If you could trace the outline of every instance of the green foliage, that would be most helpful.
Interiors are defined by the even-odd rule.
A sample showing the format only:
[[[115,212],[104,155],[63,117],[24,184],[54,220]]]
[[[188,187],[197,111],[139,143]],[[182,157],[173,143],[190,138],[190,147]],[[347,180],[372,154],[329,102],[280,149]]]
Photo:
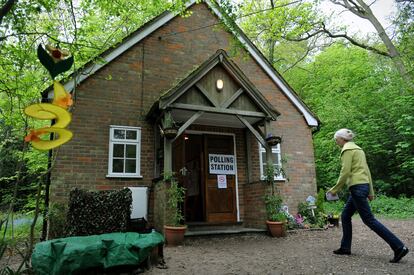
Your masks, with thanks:
[[[357,142],[366,152],[373,176],[376,189],[389,195],[396,196],[400,194],[414,196],[414,185],[410,184],[414,179],[414,121],[414,101],[411,83],[406,83],[396,70],[394,64],[389,58],[373,54],[363,49],[348,45],[341,39],[331,46],[323,48],[314,47],[324,39],[311,39],[299,41],[287,41],[292,38],[303,37],[315,32],[321,22],[327,22],[323,14],[316,11],[317,0],[313,3],[292,3],[286,7],[279,7],[288,2],[282,1],[274,1],[275,7],[271,9],[271,1],[248,1],[238,6],[240,17],[239,23],[245,32],[286,79],[320,120],[322,127],[314,136],[314,142],[317,173],[317,183],[319,188],[329,188],[335,183],[340,169],[339,150],[332,140],[333,133],[340,128],[352,128],[357,134]],[[396,5],[400,13],[394,22],[396,33],[393,43],[397,46],[409,75],[413,80],[414,74],[414,22],[413,18],[414,8],[412,1],[402,1]],[[335,33],[342,28],[331,24],[328,28]],[[377,48],[382,48],[380,44],[370,43]],[[367,43],[378,39],[369,37]]]
[[[0,141],[0,209],[6,210],[13,201],[13,211],[32,211],[35,207],[34,198],[38,183],[43,182],[44,178],[40,176],[45,173],[47,166],[47,154],[33,150],[30,150],[23,155],[22,151],[24,146],[22,140],[10,133],[10,136],[6,136],[3,140]],[[18,196],[14,197],[15,191],[17,192]],[[18,169],[20,166],[20,172]]]
[[[286,221],[287,219],[284,211],[282,211],[282,204],[283,200],[279,192],[276,192],[275,187],[274,178],[281,173],[281,169],[277,169],[272,163],[267,163],[265,167],[265,182],[271,186],[271,194],[265,195],[264,199],[266,212],[267,220],[272,221]]]
[[[50,239],[66,237],[66,232],[65,234],[67,220],[66,222],[67,214],[67,207],[65,204],[61,203],[52,203],[49,207],[48,211],[48,215],[47,217],[49,225],[48,238]]]
[[[239,8],[240,18],[239,23],[243,30],[262,51],[273,66],[283,72],[290,69],[291,66],[306,55],[309,52],[308,45],[313,44],[305,40],[300,42],[291,42],[289,39],[295,38],[309,31],[314,27],[313,23],[317,21],[323,21],[315,10],[311,2],[274,1],[274,8],[272,8],[271,1],[265,0],[246,0]]]
[[[131,189],[125,188],[118,191],[106,191],[94,192],[75,189],[70,192],[67,219],[67,223],[66,236],[84,236],[115,232],[126,232],[131,213],[132,199]]]
[[[323,126],[314,136],[314,140],[318,187],[325,189],[332,186],[336,181],[340,168],[339,154],[340,150],[332,139],[334,133],[337,129],[346,127],[355,131],[357,135],[355,140],[366,152],[368,163],[375,182],[374,188],[391,196],[398,196],[399,194],[414,195],[414,187],[411,183],[414,178],[413,160],[414,156],[413,138],[414,98],[409,88],[394,69],[389,60],[376,56],[356,47],[345,47],[341,45],[333,45],[317,56],[314,61],[309,63],[304,66],[306,70],[295,70],[288,78],[304,100],[318,116]]]
[[[184,218],[182,211],[181,205],[184,201],[185,197],[185,188],[179,185],[177,181],[174,176],[169,177],[165,177],[164,179],[167,184],[169,184],[169,188],[167,188],[167,200],[166,207],[168,215],[167,216],[166,225],[173,226],[181,226],[183,222]]]
[[[326,223],[326,221],[322,211],[318,208],[314,208],[312,213],[312,210],[307,202],[302,202],[298,204],[298,214],[300,214],[304,219],[304,224],[306,224],[311,227],[320,228],[322,228]]]
[[[281,211],[283,201],[281,196],[279,195],[273,194],[275,195],[265,195],[264,202],[265,200],[265,206],[267,219],[270,221],[285,221],[286,219],[285,213]]]
[[[175,128],[176,127],[175,122],[172,116],[171,112],[166,112],[163,117],[161,122],[163,129],[171,128]]]
[[[327,214],[340,215],[340,214],[342,211],[345,204],[345,202],[341,200],[337,200],[339,201],[334,201],[324,202],[323,206],[324,208],[324,212]]]
[[[320,189],[318,192],[317,196],[316,201],[315,203],[318,210],[318,211],[323,213],[324,211],[324,204],[326,191],[324,189]]]
[[[18,213],[13,213],[13,217],[10,215],[6,215],[2,213],[0,219],[4,222],[0,227],[0,236],[3,237],[4,235],[4,239],[0,239],[0,249],[2,243],[13,249],[18,246],[20,248],[29,241],[29,235],[31,223],[34,217],[33,215],[22,214]],[[39,239],[40,237],[43,222],[43,218],[39,218],[36,222],[35,229],[35,239]],[[9,220],[6,227],[6,218]],[[15,221],[22,221],[18,223]]]
[[[397,199],[397,198],[388,197],[381,195],[372,200],[370,204],[373,213],[381,216],[395,218],[414,218],[414,199],[412,198],[401,197]]]
[[[23,139],[29,128],[39,128],[48,124],[26,117],[23,113],[24,107],[36,102],[40,102],[41,94],[52,82],[46,70],[37,59],[36,46],[50,44],[69,50],[75,59],[73,69],[76,70],[99,54],[110,48],[156,15],[168,9],[177,12],[182,12],[184,5],[184,1],[148,0],[93,1],[89,0],[79,1],[75,4],[70,1],[41,0],[43,1],[15,1],[11,11],[4,16],[0,25],[0,75],[5,76],[0,79],[0,209],[7,208],[10,202],[15,200],[14,211],[22,211],[25,206],[30,208],[33,203],[28,203],[31,194],[35,192],[35,187],[46,170],[47,166],[47,154],[29,150],[22,164],[20,159],[23,149]],[[18,175],[19,161],[23,168],[19,175],[21,179],[18,188],[18,197],[14,199],[13,191]],[[61,77],[66,77],[74,71],[70,71]]]
[[[383,195],[378,195],[374,200],[370,202],[371,209],[374,215],[378,215],[382,217],[395,218],[414,218],[414,199],[412,198],[401,197],[399,198],[388,197]],[[330,213],[340,215],[343,209],[345,202],[341,200],[333,202],[324,202],[325,213],[329,214]]]

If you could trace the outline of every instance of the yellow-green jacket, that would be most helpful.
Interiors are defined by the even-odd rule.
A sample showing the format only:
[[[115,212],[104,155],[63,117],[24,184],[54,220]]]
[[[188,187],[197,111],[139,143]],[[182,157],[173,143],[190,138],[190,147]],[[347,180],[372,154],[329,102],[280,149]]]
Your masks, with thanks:
[[[342,166],[339,178],[335,186],[328,190],[332,193],[335,194],[342,189],[345,184],[346,184],[348,188],[354,185],[360,184],[364,184],[368,183],[370,188],[369,195],[374,196],[373,184],[370,171],[368,166],[366,160],[365,154],[363,150],[353,142],[346,142],[341,151],[341,160]]]

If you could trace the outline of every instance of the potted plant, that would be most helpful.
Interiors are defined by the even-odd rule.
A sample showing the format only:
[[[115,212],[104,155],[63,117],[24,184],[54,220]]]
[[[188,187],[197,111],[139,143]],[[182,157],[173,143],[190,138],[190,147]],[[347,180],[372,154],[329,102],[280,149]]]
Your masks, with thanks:
[[[187,227],[183,223],[184,217],[180,205],[184,202],[185,194],[185,188],[180,186],[179,185],[177,180],[172,176],[165,176],[164,180],[169,186],[166,191],[167,196],[166,207],[166,221],[164,227],[164,232],[166,240],[167,245],[174,246],[182,244]]]
[[[270,235],[274,237],[281,237],[286,235],[286,226],[287,218],[285,213],[282,209],[282,204],[283,200],[279,192],[275,192],[274,182],[275,172],[280,173],[280,171],[275,169],[272,163],[268,163],[266,166],[266,170],[265,179],[266,183],[271,184],[271,194],[265,195],[264,199],[267,219],[266,222]]]
[[[266,140],[267,144],[270,146],[274,146],[280,143],[281,143],[282,139],[280,136],[274,136],[273,134],[269,133],[265,140]]]
[[[161,122],[162,126],[162,130],[165,137],[169,139],[171,139],[175,138],[178,132],[175,122],[172,117],[171,112],[166,112],[163,117]]]

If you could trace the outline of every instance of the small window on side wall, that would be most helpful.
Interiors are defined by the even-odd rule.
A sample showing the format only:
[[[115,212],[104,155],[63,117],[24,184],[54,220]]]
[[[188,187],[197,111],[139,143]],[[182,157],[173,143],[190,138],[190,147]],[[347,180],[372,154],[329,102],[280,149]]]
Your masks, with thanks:
[[[137,127],[115,126],[110,126],[109,150],[108,173],[107,177],[141,177],[140,168],[141,140],[141,128]]]
[[[275,171],[281,171],[282,167],[280,144],[280,143],[272,147],[272,158],[273,164],[275,168]],[[266,151],[264,147],[259,143],[259,148],[260,168],[260,174],[261,180],[265,180],[265,174],[267,162],[266,161]],[[285,178],[283,174],[278,174],[280,175],[275,175],[274,179],[277,180],[285,180]]]

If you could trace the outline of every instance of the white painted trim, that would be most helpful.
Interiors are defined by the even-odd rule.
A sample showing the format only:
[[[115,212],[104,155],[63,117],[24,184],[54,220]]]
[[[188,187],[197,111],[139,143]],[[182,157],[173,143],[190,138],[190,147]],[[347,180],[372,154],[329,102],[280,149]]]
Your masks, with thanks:
[[[82,72],[64,84],[65,89],[70,92],[74,89],[75,83],[80,83],[120,55],[134,45],[177,16],[170,12],[159,18],[149,26],[134,36],[132,36],[125,42],[106,55],[101,58],[107,62],[102,64],[97,64],[95,63],[90,65],[81,71]],[[298,99],[275,73],[271,67],[266,63],[253,47],[252,48],[243,37],[234,31],[232,32],[247,49],[248,51],[261,67],[282,90],[283,92],[301,112],[309,126],[318,126],[318,121],[305,107],[302,102]],[[204,0],[208,5],[220,19],[227,20],[215,6],[214,6],[210,0]],[[186,9],[196,2],[195,0],[191,0],[186,3]],[[49,99],[53,97],[53,91],[50,91],[48,95]]]
[[[140,179],[144,177],[140,175],[117,175],[109,174],[105,176],[107,177],[105,178],[133,178]]]
[[[191,134],[199,134],[199,135],[203,134],[207,134],[222,135],[233,136],[234,149],[235,163],[235,168],[237,172],[237,157],[236,145],[235,134],[233,133],[226,133],[210,131],[209,131],[189,130],[184,132],[184,133]],[[236,193],[236,202],[237,218],[237,222],[240,222],[240,216],[239,197],[238,178],[238,173],[236,173],[235,177]]]
[[[109,139],[108,162],[108,174],[105,176],[108,178],[142,178],[141,171],[141,127],[126,126],[110,125],[109,128]],[[136,173],[112,173],[113,157],[113,143],[120,144],[131,144],[136,146]],[[134,140],[125,140],[113,139],[113,129],[135,130],[137,134],[137,139],[133,141]]]
[[[263,167],[264,161],[263,163],[262,153],[267,151],[265,149],[258,141],[259,151],[259,156],[260,174],[260,178],[261,180],[265,180],[264,171],[263,172]],[[272,149],[272,154],[278,154],[278,163],[277,163],[282,169],[282,159],[281,148],[280,143],[276,145],[278,146],[273,146]],[[282,176],[284,175],[280,175],[280,176],[274,178],[275,181],[284,181],[287,179]]]

